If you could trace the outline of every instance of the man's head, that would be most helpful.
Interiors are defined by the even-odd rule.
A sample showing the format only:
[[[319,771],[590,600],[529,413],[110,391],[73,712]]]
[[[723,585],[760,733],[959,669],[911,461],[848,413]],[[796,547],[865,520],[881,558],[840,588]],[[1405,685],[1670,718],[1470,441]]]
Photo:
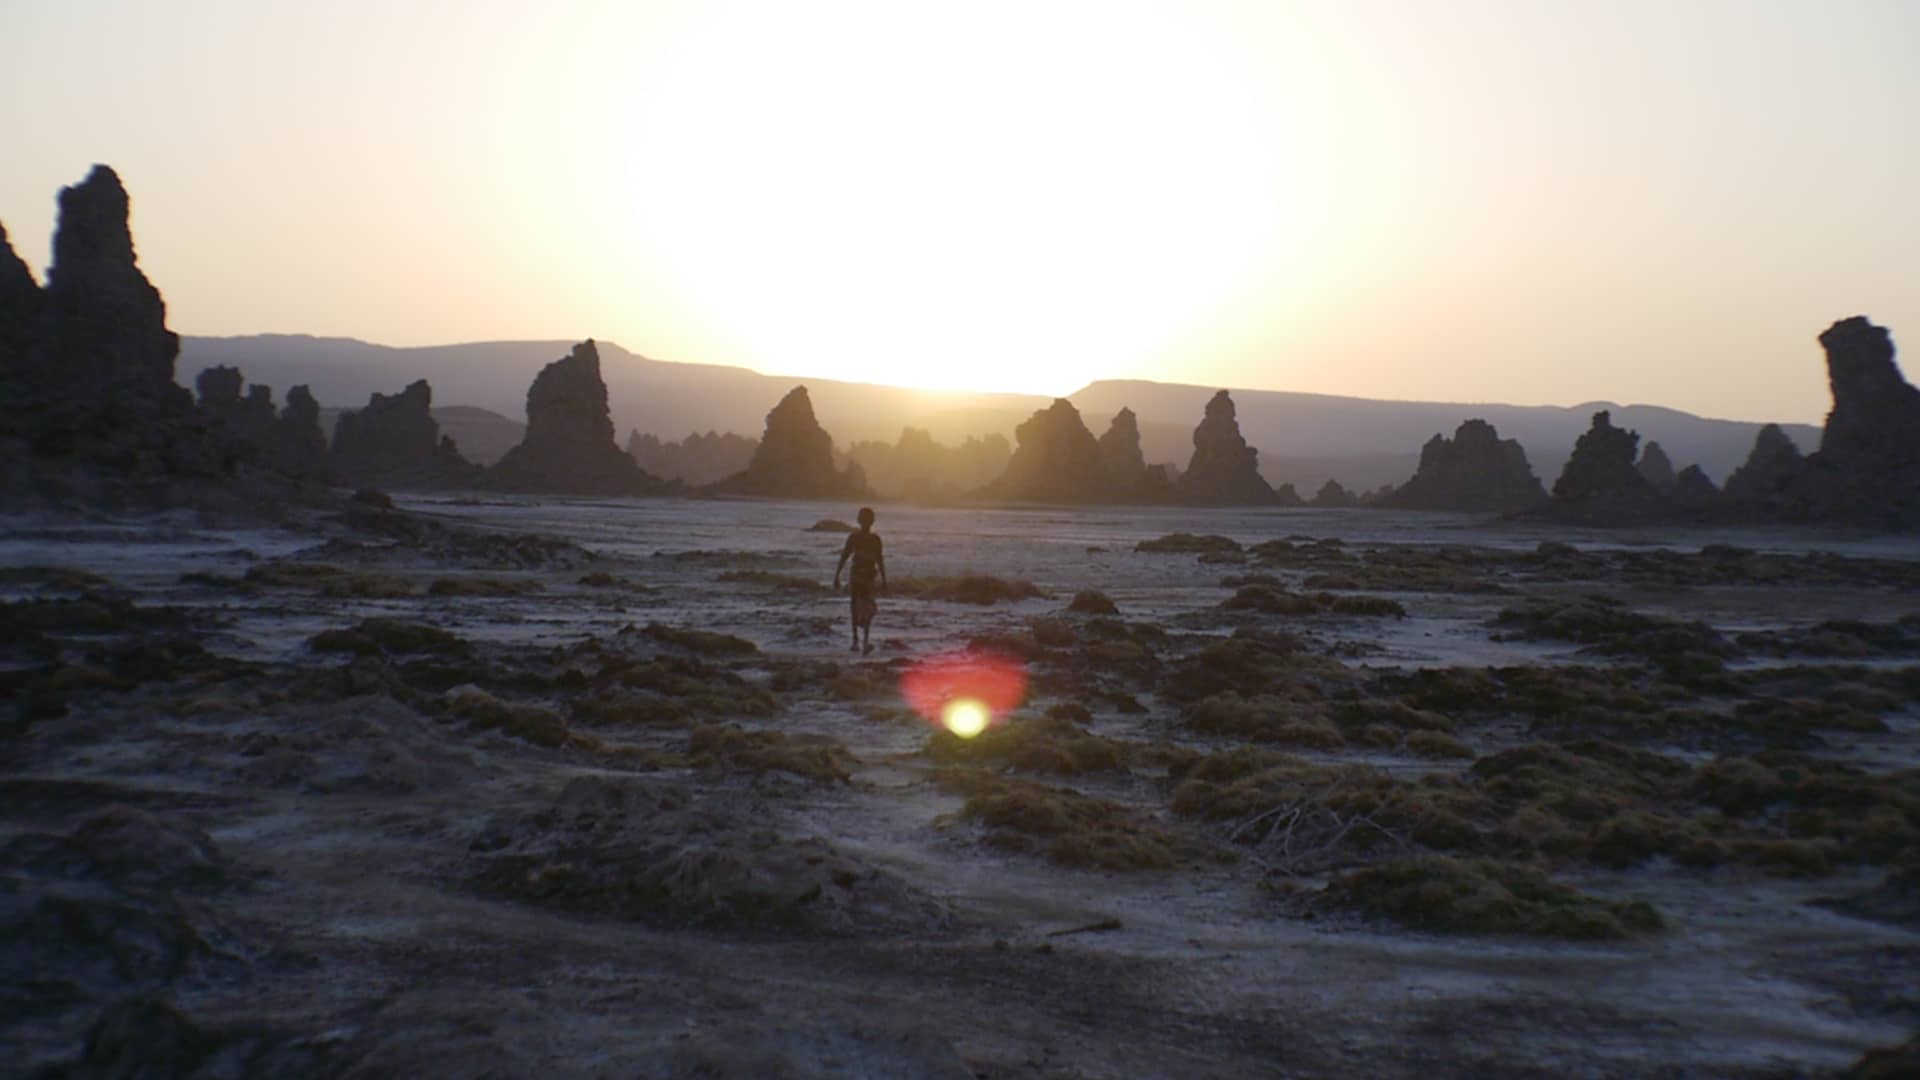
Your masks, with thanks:
[[[860,526],[864,529],[871,528],[875,520],[876,516],[872,508],[868,507],[861,507],[857,514],[857,520]]]

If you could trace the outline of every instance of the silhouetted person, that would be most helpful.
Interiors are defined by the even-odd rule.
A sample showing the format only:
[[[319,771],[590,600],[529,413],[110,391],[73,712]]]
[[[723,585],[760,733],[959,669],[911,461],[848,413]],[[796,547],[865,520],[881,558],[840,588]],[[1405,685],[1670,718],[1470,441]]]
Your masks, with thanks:
[[[877,611],[875,585],[877,576],[879,589],[884,591],[887,586],[882,540],[872,529],[876,514],[870,507],[862,507],[856,516],[861,530],[848,536],[837,564],[833,586],[836,591],[840,588],[840,576],[848,561],[852,559],[851,597],[852,649],[868,655],[872,650],[870,639],[871,622]]]

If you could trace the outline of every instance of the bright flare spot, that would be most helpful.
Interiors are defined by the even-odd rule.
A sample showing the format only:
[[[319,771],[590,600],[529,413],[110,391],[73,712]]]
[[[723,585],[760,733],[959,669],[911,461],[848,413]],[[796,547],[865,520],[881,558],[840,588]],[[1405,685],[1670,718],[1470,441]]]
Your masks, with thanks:
[[[961,699],[949,703],[943,711],[942,720],[947,729],[960,738],[969,739],[979,734],[988,727],[991,713],[982,703],[969,699]]]

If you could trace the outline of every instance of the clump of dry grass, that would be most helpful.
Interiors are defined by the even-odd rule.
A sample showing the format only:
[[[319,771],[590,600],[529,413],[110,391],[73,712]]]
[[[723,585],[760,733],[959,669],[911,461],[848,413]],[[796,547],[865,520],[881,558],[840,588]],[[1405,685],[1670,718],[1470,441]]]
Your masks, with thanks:
[[[772,693],[737,674],[695,656],[665,654],[643,661],[617,656],[606,658],[588,681],[596,688],[622,687],[632,690],[649,691],[669,699],[690,715],[722,717],[737,716],[769,716],[779,711],[779,703]]]
[[[1041,856],[1063,866],[1122,871],[1168,869],[1191,859],[1196,852],[1175,835],[1115,803],[1065,789],[966,769],[945,769],[937,776],[944,789],[966,796],[961,816],[986,826],[988,843],[1002,849]]]
[[[564,718],[557,708],[541,703],[504,701],[478,686],[469,684],[450,689],[442,696],[443,714],[450,718],[465,720],[478,729],[497,730],[540,746],[558,747],[569,742],[569,731]]]
[[[1338,728],[1328,721],[1320,708],[1267,697],[1244,698],[1232,691],[1209,697],[1193,704],[1181,715],[1181,722],[1190,729],[1209,734],[1230,735],[1261,742],[1278,743],[1317,748],[1332,748],[1344,745],[1345,740]]]
[[[490,576],[468,575],[456,577],[445,577],[436,579],[426,588],[429,595],[439,597],[506,597],[526,595],[543,591],[542,585],[535,580]]]
[[[1417,756],[1439,759],[1473,759],[1476,755],[1475,751],[1463,741],[1442,732],[1429,730],[1417,730],[1408,733],[1403,740],[1404,749]]]
[[[1005,601],[1014,601],[1044,597],[1045,593],[1030,581],[1002,578],[981,574],[965,574],[956,576],[926,576],[895,578],[890,583],[891,594],[918,600],[933,600],[986,606]]]
[[[657,622],[649,622],[642,631],[645,636],[663,644],[704,655],[745,655],[759,652],[758,646],[743,638],[713,631],[668,626]]]
[[[1102,592],[1088,589],[1077,592],[1067,608],[1074,613],[1111,616],[1118,614],[1118,609],[1112,599]]]
[[[1368,867],[1335,879],[1316,897],[1315,906],[1358,912],[1420,930],[1458,934],[1506,934],[1587,940],[1619,938],[1661,930],[1665,925],[1658,912],[1644,901],[1609,901],[1554,882],[1530,867],[1483,859],[1460,859],[1441,856],[1415,856]]]
[[[1263,614],[1301,616],[1317,614],[1322,607],[1314,598],[1263,585],[1245,585],[1219,605],[1225,611],[1249,611]]]
[[[396,575],[345,568],[334,564],[296,561],[273,561],[250,567],[242,580],[255,586],[309,589],[327,597],[381,599],[419,596],[422,590],[413,580]]]
[[[1198,535],[1183,533],[1172,533],[1155,539],[1139,541],[1134,548],[1135,552],[1181,554],[1240,554],[1243,550],[1242,545],[1228,537],[1217,535]]]
[[[1093,772],[1123,770],[1132,755],[1129,745],[1092,735],[1066,717],[1049,715],[1040,717],[1015,717],[968,740],[943,730],[933,732],[923,752],[938,762],[955,765],[1001,765],[1022,771],[1072,776]]]
[[[828,586],[814,579],[771,571],[746,569],[727,571],[720,574],[717,579],[723,582],[745,584],[760,588],[781,591],[814,594],[829,592]]]
[[[751,731],[730,724],[701,726],[689,735],[688,755],[697,767],[739,769],[761,774],[776,771],[790,773],[818,783],[847,783],[855,760],[843,745],[823,738],[801,739],[790,737],[783,732],[765,730]]]
[[[324,631],[309,639],[308,647],[316,652],[349,652],[367,656],[416,654],[425,653],[446,656],[464,656],[472,651],[470,643],[445,630],[419,623],[371,617],[348,628]]]

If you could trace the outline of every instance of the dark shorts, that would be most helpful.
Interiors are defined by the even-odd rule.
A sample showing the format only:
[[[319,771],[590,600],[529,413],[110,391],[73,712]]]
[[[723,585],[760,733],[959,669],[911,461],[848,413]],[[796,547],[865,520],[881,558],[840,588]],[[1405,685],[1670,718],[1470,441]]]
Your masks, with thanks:
[[[853,618],[858,621],[870,619],[877,613],[876,584],[874,576],[857,574],[852,578],[850,590]]]

